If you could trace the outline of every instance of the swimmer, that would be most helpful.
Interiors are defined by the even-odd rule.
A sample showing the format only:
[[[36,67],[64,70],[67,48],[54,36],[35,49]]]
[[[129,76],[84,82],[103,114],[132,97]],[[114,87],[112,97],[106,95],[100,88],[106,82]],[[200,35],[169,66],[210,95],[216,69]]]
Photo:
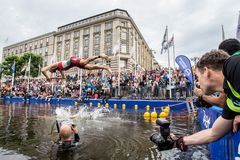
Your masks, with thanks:
[[[42,73],[46,78],[49,82],[55,78],[50,77],[47,75],[47,71],[53,73],[57,71],[59,71],[61,75],[61,77],[57,77],[56,79],[65,79],[64,71],[68,70],[74,67],[78,67],[78,68],[90,70],[101,69],[107,70],[110,73],[112,73],[111,68],[107,66],[92,65],[88,63],[100,58],[107,60],[108,60],[108,56],[104,54],[100,54],[102,55],[90,57],[86,59],[83,59],[75,57],[70,57],[70,59],[64,61],[60,61],[49,65],[45,67],[43,67],[41,71]]]
[[[75,125],[71,124],[62,124],[59,128],[59,124],[58,122],[56,123],[59,134],[59,149],[66,150],[72,149],[74,147],[78,146],[80,139],[80,135],[79,137],[78,131]],[[72,135],[74,135],[74,139],[72,139]]]

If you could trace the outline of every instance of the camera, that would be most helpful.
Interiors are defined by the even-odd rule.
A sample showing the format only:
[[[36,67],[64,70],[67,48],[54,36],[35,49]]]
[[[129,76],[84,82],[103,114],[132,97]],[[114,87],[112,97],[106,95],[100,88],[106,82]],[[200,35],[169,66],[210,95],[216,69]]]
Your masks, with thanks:
[[[173,147],[173,143],[174,143],[171,138],[169,140],[170,134],[170,130],[169,125],[170,127],[170,122],[165,119],[159,118],[156,120],[156,124],[160,126],[160,132],[158,133],[159,132],[154,133],[150,136],[150,140],[158,146],[158,150],[160,151],[170,149]]]

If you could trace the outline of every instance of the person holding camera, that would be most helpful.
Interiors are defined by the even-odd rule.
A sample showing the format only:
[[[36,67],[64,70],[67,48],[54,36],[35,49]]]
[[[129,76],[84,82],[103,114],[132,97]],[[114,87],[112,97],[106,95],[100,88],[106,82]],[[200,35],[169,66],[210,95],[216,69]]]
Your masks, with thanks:
[[[202,91],[204,95],[211,95],[216,92],[224,92],[227,96],[226,104],[223,109],[222,115],[214,122],[212,128],[206,129],[189,136],[179,137],[181,138],[173,139],[170,135],[167,140],[157,144],[161,148],[165,146],[164,150],[169,149],[176,147],[182,151],[186,151],[188,145],[196,145],[207,144],[217,140],[222,137],[226,134],[232,129],[233,125],[233,120],[235,116],[240,114],[240,75],[240,57],[239,53],[235,54],[231,57],[222,50],[212,50],[201,57],[196,66],[196,74],[199,80],[200,85]]]
[[[220,92],[219,96],[207,95],[203,94],[203,93],[199,86],[196,85],[195,89],[194,87],[194,92],[198,98],[198,100],[202,103],[200,104],[205,104],[207,106],[211,106],[213,105],[218,106],[223,108],[225,106],[227,97],[225,93],[224,92]],[[234,39],[230,38],[225,40],[220,43],[218,49],[222,50],[229,54],[231,57],[233,54],[240,53],[240,42],[236,39]]]

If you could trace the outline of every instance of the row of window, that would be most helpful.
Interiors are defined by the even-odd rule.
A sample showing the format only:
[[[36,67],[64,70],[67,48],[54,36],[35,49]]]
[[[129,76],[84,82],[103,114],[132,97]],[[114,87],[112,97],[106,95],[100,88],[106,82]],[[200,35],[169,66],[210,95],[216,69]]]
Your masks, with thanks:
[[[81,21],[75,23],[62,27],[59,28],[58,31],[62,31],[68,29],[81,25],[87,23],[103,18],[113,15],[119,14],[127,16],[127,14],[125,12],[121,11],[114,11],[116,12],[111,12],[104,14],[94,17]]]
[[[105,25],[105,30],[111,30],[113,26],[113,23],[111,22],[106,22]],[[94,28],[94,33],[98,33],[101,32],[101,25],[99,24],[100,25],[95,25]],[[85,28],[83,31],[83,35],[89,35],[90,33],[90,28]],[[80,30],[76,31],[73,33],[74,38],[76,38],[80,37]],[[65,36],[65,40],[71,39],[71,33],[66,33]],[[58,36],[57,39],[58,43],[59,42],[63,40],[63,37],[62,36]]]

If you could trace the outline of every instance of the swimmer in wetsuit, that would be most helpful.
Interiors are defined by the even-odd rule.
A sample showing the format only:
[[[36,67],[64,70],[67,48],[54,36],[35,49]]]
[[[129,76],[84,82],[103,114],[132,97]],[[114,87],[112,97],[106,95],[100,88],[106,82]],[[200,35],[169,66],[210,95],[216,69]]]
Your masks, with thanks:
[[[108,56],[104,54],[102,54],[102,55],[90,57],[86,59],[76,58],[78,57],[70,57],[70,59],[68,60],[58,62],[54,63],[42,68],[42,74],[46,77],[47,81],[51,81],[52,77],[51,79],[47,74],[47,71],[49,71],[52,73],[57,71],[57,69],[60,73],[62,77],[60,78],[64,79],[65,78],[64,71],[71,69],[69,68],[77,67],[83,69],[93,70],[98,69],[102,69],[106,70],[111,73],[112,72],[110,67],[106,66],[93,65],[89,64],[91,62],[97,59],[102,58],[106,60],[108,60]]]

